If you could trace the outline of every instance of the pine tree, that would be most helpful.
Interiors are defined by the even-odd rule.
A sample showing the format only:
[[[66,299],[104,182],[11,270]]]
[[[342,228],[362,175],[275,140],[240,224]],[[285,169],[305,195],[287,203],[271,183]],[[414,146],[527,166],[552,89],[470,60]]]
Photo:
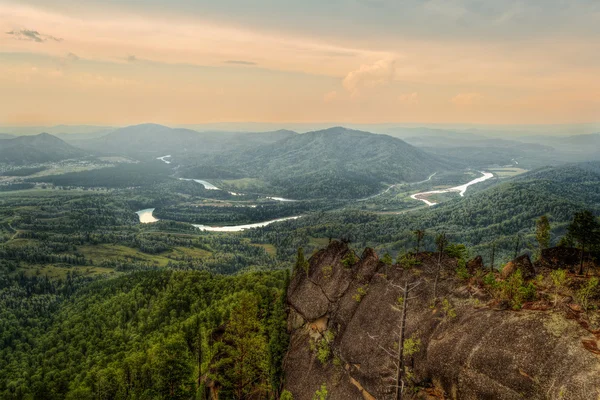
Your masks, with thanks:
[[[575,239],[579,245],[581,250],[579,274],[583,274],[583,263],[586,246],[597,244],[600,240],[600,225],[594,215],[589,210],[585,210],[576,213],[573,218],[573,222],[569,225],[568,230],[569,235]]]
[[[536,225],[536,238],[539,245],[539,257],[542,251],[550,246],[550,233],[551,227],[547,216],[543,215],[537,220]]]

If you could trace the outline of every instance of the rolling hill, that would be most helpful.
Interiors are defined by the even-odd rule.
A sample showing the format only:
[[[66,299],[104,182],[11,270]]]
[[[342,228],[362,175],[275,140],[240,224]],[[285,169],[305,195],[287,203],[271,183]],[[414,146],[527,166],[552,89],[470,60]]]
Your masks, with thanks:
[[[440,232],[445,232],[452,242],[465,244],[476,254],[481,254],[486,260],[490,253],[492,241],[496,243],[496,255],[498,262],[507,261],[513,257],[517,235],[521,236],[521,251],[536,249],[535,234],[535,220],[542,215],[547,215],[552,225],[552,244],[556,244],[565,233],[567,224],[571,221],[574,213],[584,209],[591,209],[596,215],[600,215],[600,163],[592,162],[543,168],[523,174],[483,190],[469,193],[464,197],[447,201],[437,206],[394,215],[379,215],[367,212],[342,210],[325,214],[314,213],[292,222],[287,226],[286,235],[293,236],[296,232],[315,237],[327,237],[350,238],[354,244],[378,246],[381,252],[388,251],[397,254],[414,246],[413,230],[422,229],[427,231],[424,248],[435,249],[434,237]],[[274,228],[266,227],[255,234],[260,235]],[[280,226],[278,233],[282,234]]]
[[[32,163],[40,163],[57,161],[85,156],[85,152],[70,145],[58,138],[47,133],[30,136],[21,136],[10,139],[0,139],[0,162],[20,165]]]
[[[294,198],[310,198],[321,197],[354,198],[372,194],[383,188],[388,184],[424,180],[435,171],[451,168],[455,166],[421,150],[399,139],[388,136],[336,127],[328,129],[290,136],[274,143],[253,148],[243,152],[216,157],[209,162],[219,165],[226,166],[237,171],[244,171],[246,175],[264,180],[272,186],[280,189],[282,194]]]
[[[156,157],[168,154],[181,156],[183,159],[201,154],[238,150],[258,145],[271,143],[296,133],[282,130],[280,131],[255,133],[235,132],[198,132],[190,129],[174,128],[156,124],[140,124],[117,129],[101,137],[90,138],[89,140],[79,140],[74,144],[85,149],[98,151],[107,154],[115,154],[131,156],[140,158]]]

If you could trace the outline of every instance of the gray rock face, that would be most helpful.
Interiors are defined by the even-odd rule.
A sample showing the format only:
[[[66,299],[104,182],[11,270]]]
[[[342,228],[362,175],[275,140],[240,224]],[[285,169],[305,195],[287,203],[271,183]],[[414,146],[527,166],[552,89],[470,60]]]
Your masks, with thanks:
[[[433,303],[433,284],[437,267],[437,255],[425,253],[418,255],[422,265],[406,270],[397,265],[388,266],[380,262],[372,250],[365,251],[358,263],[350,267],[342,266],[342,260],[349,250],[345,244],[335,242],[311,258],[309,273],[297,272],[293,278],[288,292],[291,344],[284,365],[286,375],[285,388],[291,391],[295,400],[311,400],[322,383],[326,384],[330,399],[393,399],[394,360],[387,352],[397,347],[397,333],[400,320],[399,299],[404,282],[421,282],[411,294],[408,309],[406,337],[420,341],[419,351],[405,359],[413,374],[412,382],[431,386],[430,390],[452,399],[600,399],[600,359],[588,348],[596,348],[600,338],[582,327],[575,319],[566,319],[563,309],[544,311],[495,311],[474,297],[465,283],[455,276],[456,260],[443,257],[437,289],[437,303]],[[428,398],[423,390],[413,398]]]

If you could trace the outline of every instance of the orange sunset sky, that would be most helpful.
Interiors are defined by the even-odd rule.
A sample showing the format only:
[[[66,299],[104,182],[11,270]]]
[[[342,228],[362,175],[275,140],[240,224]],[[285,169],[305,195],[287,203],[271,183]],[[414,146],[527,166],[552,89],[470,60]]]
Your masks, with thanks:
[[[513,124],[599,122],[600,118],[600,1],[566,1],[384,0],[278,1],[106,0],[50,1],[0,0],[0,125],[83,124],[130,124],[150,121],[168,124],[189,124],[228,121],[377,123],[390,122]]]

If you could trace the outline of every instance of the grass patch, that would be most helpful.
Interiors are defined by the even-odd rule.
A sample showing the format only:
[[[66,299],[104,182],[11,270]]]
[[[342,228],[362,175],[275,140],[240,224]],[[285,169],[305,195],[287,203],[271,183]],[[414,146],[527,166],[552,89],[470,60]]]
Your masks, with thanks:
[[[504,178],[511,177],[525,173],[527,170],[521,168],[515,167],[507,167],[505,168],[498,168],[490,169],[489,172],[493,173],[499,177],[500,178]]]
[[[277,250],[275,246],[271,244],[256,244],[252,243],[253,246],[260,247],[264,249],[269,255],[275,257],[277,253]]]
[[[199,258],[206,258],[212,254],[205,250],[195,248],[181,247],[176,247],[171,250],[158,254],[146,254],[136,249],[120,245],[104,244],[98,245],[86,245],[78,247],[78,251],[84,255],[87,260],[92,260],[96,265],[104,260],[114,260],[129,259],[154,265],[160,267],[165,267],[169,262],[176,258],[186,257]]]
[[[22,267],[19,270],[23,271],[27,276],[47,276],[52,279],[65,279],[69,272],[90,276],[104,274],[117,274],[119,273],[110,268],[105,268],[93,266],[62,266],[48,264],[44,265],[30,265]]]
[[[268,186],[265,182],[259,179],[255,178],[240,178],[242,179],[220,180],[214,182],[217,182],[216,186],[226,188],[229,190],[243,192],[260,192],[265,190]],[[209,182],[213,183],[212,181]]]
[[[309,245],[319,249],[327,247],[329,243],[329,239],[327,238],[320,238],[310,237],[309,240]]]

